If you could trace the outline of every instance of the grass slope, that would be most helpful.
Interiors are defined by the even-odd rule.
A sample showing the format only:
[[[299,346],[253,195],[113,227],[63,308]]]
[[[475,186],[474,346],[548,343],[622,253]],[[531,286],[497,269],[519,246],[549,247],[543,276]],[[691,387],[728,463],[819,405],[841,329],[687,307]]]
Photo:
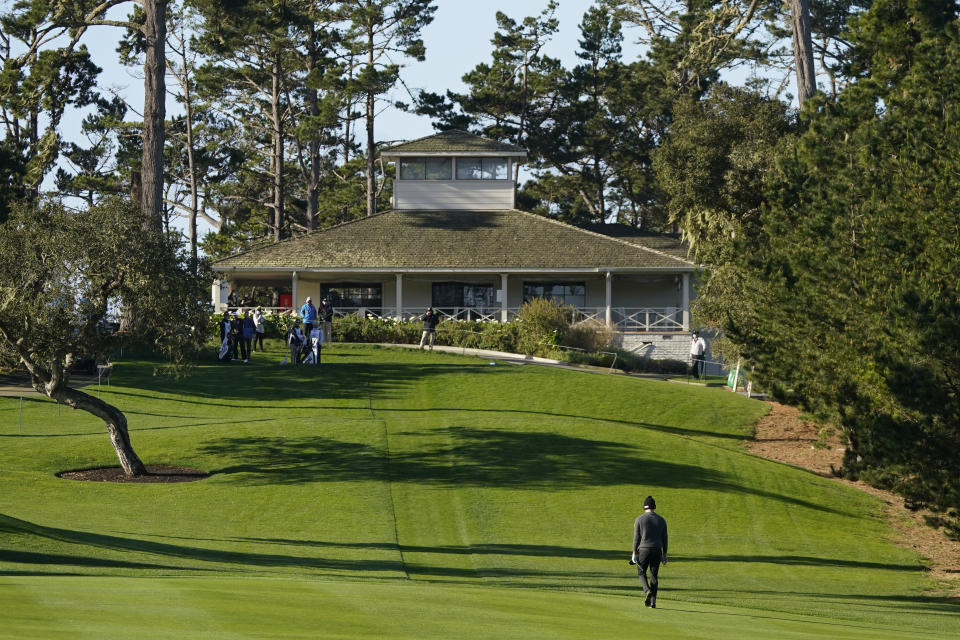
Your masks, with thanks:
[[[186,381],[153,376],[150,363],[122,363],[101,396],[126,410],[137,450],[147,463],[195,466],[214,472],[206,481],[174,485],[72,483],[53,476],[56,471],[117,464],[101,424],[84,414],[32,400],[0,399],[0,608],[8,612],[0,637],[100,637],[147,630],[147,637],[183,637],[186,628],[203,637],[315,637],[321,626],[325,637],[445,637],[454,629],[462,637],[622,637],[641,622],[658,625],[659,637],[897,637],[960,634],[960,607],[927,594],[931,585],[917,556],[896,546],[873,498],[811,474],[745,454],[741,444],[766,406],[720,390],[530,366],[499,365],[454,355],[334,345],[318,370],[278,367],[279,349],[246,365],[204,364]],[[634,574],[626,563],[633,520],[646,494],[654,494],[671,528],[671,562],[662,571],[661,609],[643,611]]]

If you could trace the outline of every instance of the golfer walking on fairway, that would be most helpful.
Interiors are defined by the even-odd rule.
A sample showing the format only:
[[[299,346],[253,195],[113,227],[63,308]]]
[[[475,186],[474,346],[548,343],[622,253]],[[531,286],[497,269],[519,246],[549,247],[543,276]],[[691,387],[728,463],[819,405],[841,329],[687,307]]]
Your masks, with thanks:
[[[643,503],[644,513],[635,519],[631,563],[637,565],[639,579],[645,594],[644,605],[656,609],[656,600],[658,588],[658,576],[660,564],[666,564],[668,543],[667,524],[663,517],[655,513],[656,503],[652,496],[648,496]],[[647,572],[650,568],[650,579],[648,583]]]

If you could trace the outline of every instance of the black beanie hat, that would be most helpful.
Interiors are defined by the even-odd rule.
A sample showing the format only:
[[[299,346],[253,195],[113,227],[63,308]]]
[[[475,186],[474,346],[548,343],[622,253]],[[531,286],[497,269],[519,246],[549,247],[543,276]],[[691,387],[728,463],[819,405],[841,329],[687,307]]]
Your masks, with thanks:
[[[656,509],[656,502],[652,496],[648,496],[644,501],[643,506],[644,509]]]

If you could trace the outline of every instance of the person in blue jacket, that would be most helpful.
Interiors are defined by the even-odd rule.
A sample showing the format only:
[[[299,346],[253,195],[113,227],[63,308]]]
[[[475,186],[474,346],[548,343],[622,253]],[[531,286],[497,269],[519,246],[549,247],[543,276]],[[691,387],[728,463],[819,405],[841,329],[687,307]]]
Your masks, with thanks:
[[[312,303],[312,297],[307,297],[304,304],[300,310],[300,314],[302,322],[302,330],[308,337],[317,319],[317,309]]]

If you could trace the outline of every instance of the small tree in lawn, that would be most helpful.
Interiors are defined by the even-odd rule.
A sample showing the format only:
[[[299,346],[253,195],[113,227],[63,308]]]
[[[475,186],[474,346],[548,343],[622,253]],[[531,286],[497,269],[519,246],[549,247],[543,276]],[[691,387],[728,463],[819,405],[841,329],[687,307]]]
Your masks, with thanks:
[[[37,392],[77,409],[86,410],[104,421],[121,465],[128,476],[145,475],[146,469],[132,447],[124,414],[119,409],[70,385],[70,367],[81,357],[106,353],[118,338],[103,328],[111,307],[121,303],[143,311],[131,327],[140,338],[153,343],[174,367],[181,366],[204,342],[207,310],[201,302],[209,276],[205,269],[192,270],[190,257],[178,240],[139,225],[142,215],[136,203],[113,198],[81,212],[68,211],[60,202],[44,201],[15,209],[8,220],[0,226],[0,362],[25,367]]]

